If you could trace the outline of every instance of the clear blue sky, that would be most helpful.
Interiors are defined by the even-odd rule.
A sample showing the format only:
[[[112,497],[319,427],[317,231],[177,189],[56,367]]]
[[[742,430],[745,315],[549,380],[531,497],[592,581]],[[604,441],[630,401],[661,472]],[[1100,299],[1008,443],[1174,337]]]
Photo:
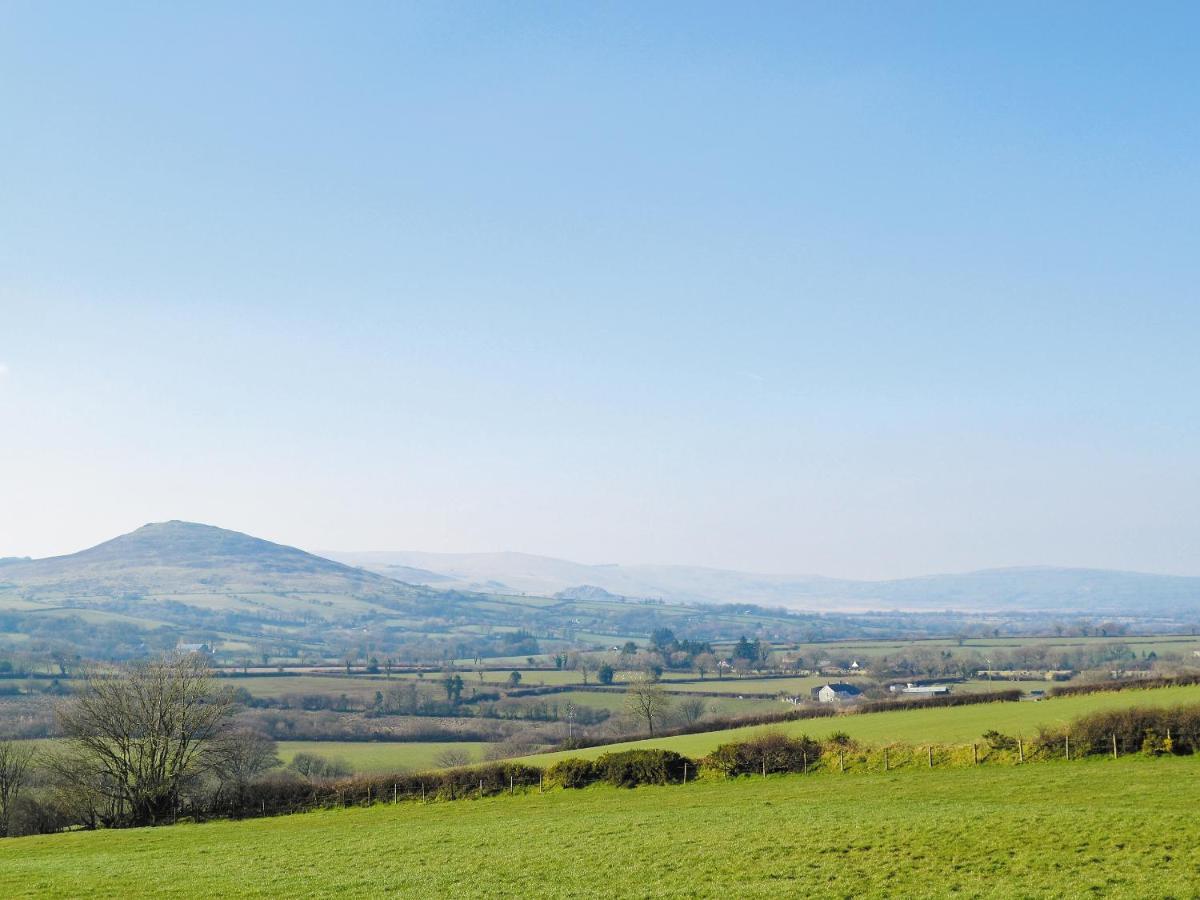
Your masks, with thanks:
[[[192,518],[315,549],[521,550],[597,562],[672,562],[868,578],[1039,562],[1200,574],[1200,228],[1200,69],[1196,4],[1014,3],[738,4],[7,3],[0,16],[0,555],[68,552],[155,519]]]

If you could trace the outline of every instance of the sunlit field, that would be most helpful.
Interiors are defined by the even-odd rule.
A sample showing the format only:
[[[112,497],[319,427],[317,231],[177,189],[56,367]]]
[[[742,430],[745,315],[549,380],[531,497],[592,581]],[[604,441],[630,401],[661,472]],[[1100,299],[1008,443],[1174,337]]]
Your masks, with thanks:
[[[22,838],[0,843],[0,893],[8,897],[257,896],[367,895],[504,897],[687,896],[770,897],[788,896],[1193,897],[1200,864],[1200,827],[1194,813],[1200,766],[1194,758],[1131,759],[839,777],[777,776],[627,790],[605,786],[442,803],[386,805],[235,822]]]

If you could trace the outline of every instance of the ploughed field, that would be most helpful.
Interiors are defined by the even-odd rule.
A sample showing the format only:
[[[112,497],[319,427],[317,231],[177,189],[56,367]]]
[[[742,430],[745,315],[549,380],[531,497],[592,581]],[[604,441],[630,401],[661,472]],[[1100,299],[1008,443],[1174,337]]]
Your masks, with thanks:
[[[406,803],[233,822],[23,838],[0,842],[0,896],[38,896],[347,896],[574,897],[797,896],[1134,897],[1194,896],[1200,880],[1200,822],[1193,813],[1200,790],[1200,759],[1134,757],[1003,767],[906,771],[885,775],[749,777],[628,790],[605,786],[439,803]]]

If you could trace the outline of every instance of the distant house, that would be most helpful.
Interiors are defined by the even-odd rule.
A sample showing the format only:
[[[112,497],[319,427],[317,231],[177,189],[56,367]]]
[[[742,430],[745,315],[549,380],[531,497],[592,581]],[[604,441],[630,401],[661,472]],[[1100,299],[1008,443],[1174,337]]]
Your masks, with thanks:
[[[896,690],[900,693],[913,695],[926,696],[944,695],[949,694],[951,689],[949,685],[943,684],[917,684],[909,683],[903,686],[899,686],[893,685],[891,689]]]
[[[839,682],[833,682],[813,689],[812,696],[821,703],[840,702],[845,702],[857,700],[861,694],[861,689],[851,684]]]
[[[187,643],[179,642],[176,648],[177,652],[188,654],[189,653],[197,653],[207,656],[211,656],[213,652],[211,647],[205,643]]]

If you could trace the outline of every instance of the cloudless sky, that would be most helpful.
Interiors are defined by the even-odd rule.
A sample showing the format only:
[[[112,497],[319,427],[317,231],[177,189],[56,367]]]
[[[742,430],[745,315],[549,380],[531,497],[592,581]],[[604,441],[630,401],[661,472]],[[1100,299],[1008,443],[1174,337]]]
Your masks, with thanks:
[[[595,562],[669,562],[859,578],[1025,564],[1063,564],[1200,574],[1200,63],[1196,4],[1020,3],[55,3],[0,1],[0,556],[70,552],[154,520],[194,519],[313,549],[519,550]]]

